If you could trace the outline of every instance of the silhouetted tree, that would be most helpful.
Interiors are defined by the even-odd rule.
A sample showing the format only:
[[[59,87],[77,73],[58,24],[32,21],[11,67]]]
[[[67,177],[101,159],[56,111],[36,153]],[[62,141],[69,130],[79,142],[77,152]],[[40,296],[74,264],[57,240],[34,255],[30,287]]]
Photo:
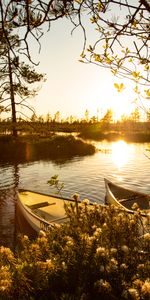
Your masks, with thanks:
[[[14,136],[17,136],[17,131],[16,127],[17,119],[17,113],[22,114],[24,113],[19,108],[27,108],[33,111],[32,107],[26,100],[36,95],[37,89],[33,88],[33,84],[40,81],[44,79],[44,74],[38,74],[33,67],[31,67],[23,62],[20,61],[20,57],[17,52],[20,46],[20,43],[17,35],[12,35],[12,30],[8,30],[7,38],[9,36],[9,43],[13,44],[13,49],[15,56],[11,55],[10,49],[8,46],[8,42],[5,36],[3,31],[1,31],[0,50],[0,103],[5,107],[5,111],[11,110],[12,115],[13,133]],[[31,86],[31,88],[28,87]]]

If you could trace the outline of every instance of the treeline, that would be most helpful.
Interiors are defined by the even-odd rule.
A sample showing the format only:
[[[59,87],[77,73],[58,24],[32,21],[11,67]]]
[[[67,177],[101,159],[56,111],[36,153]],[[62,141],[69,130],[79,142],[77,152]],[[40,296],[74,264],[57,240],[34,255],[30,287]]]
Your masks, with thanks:
[[[75,132],[76,133],[80,133],[91,132],[91,134],[98,132],[105,133],[106,131],[111,132],[109,131],[122,132],[144,132],[148,133],[150,130],[150,122],[143,122],[131,120],[126,120],[122,121],[112,122],[105,120],[97,121],[93,122],[89,121],[82,120],[84,121],[74,121],[73,123],[65,122],[61,122],[49,121],[51,122],[43,121],[18,121],[15,125],[17,130],[19,134],[37,134],[49,136],[53,133],[58,132],[71,133]],[[1,121],[0,124],[0,134],[10,134],[12,131],[14,124],[10,121]]]

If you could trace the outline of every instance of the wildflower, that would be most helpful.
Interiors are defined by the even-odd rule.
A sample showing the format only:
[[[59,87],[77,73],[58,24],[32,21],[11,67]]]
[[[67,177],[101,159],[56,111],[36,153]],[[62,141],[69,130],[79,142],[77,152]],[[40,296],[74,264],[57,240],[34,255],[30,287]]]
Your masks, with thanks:
[[[137,300],[138,298],[139,300],[139,295],[137,290],[134,288],[129,288],[128,291],[132,298],[133,299]]]
[[[88,199],[84,199],[82,202],[83,204],[88,205],[90,204],[90,201]]]
[[[62,268],[65,269],[67,268],[67,266],[65,262],[63,260],[62,264]]]
[[[23,242],[25,242],[29,241],[29,239],[27,235],[24,235],[23,238]]]
[[[66,245],[69,246],[73,246],[74,244],[73,240],[70,238],[71,239],[67,241]]]
[[[4,257],[2,258],[4,258],[10,261],[14,259],[14,257],[12,251],[8,248],[1,246],[0,249],[0,255]]]
[[[135,226],[136,222],[135,224],[135,220],[131,219],[130,221],[130,225],[133,226]]]
[[[1,267],[0,278],[0,292],[3,292],[11,288],[12,282],[11,275],[8,267],[7,266],[3,266]]]
[[[110,259],[112,260],[110,260],[112,264],[117,265],[118,265],[118,263],[116,259],[112,258]]]
[[[79,194],[76,193],[72,196],[75,201],[79,201]]]
[[[124,245],[121,247],[121,250],[126,254],[129,252],[129,250],[128,246]]]
[[[138,270],[143,271],[144,271],[145,267],[144,264],[139,264],[137,267]]]
[[[107,229],[108,227],[106,223],[103,224],[103,229]]]
[[[37,244],[32,244],[31,247],[32,251],[39,251],[40,249],[39,245]]]
[[[100,256],[105,256],[106,255],[106,251],[105,247],[98,247],[96,250],[96,254]]]
[[[100,228],[96,228],[95,233],[94,231],[94,236],[97,237],[101,235],[102,231],[102,229]]]
[[[110,266],[111,270],[116,271],[118,267],[118,263],[116,259],[112,258],[111,258],[110,262]]]
[[[139,280],[141,279],[137,279],[133,282],[135,286],[139,289],[140,288],[141,289],[143,285],[143,281]]]
[[[46,262],[48,265],[52,265],[52,260],[51,259],[47,259]]]
[[[97,227],[96,225],[93,225],[92,228],[94,231],[98,228]]]
[[[141,290],[143,294],[150,297],[150,282],[147,280],[146,280],[143,285],[142,288],[142,290]]]
[[[45,237],[46,235],[46,233],[42,230],[40,230],[39,235],[39,237]]]
[[[122,270],[126,270],[128,268],[126,264],[124,263],[123,262],[120,266],[120,267]]]
[[[95,209],[99,209],[100,205],[98,203],[94,202],[93,205],[93,206]]]
[[[143,237],[144,237],[144,240],[150,242],[150,233],[145,233]]]
[[[109,282],[103,280],[103,279],[99,279],[101,280],[97,281],[95,285],[96,285],[96,286],[99,290],[99,291],[103,290],[107,292],[110,292],[111,291],[111,287],[109,283]]]
[[[132,206],[133,211],[134,210],[137,210],[139,207],[137,203],[134,203]]]
[[[111,248],[110,251],[111,254],[114,255],[117,253],[117,249],[115,248]]]

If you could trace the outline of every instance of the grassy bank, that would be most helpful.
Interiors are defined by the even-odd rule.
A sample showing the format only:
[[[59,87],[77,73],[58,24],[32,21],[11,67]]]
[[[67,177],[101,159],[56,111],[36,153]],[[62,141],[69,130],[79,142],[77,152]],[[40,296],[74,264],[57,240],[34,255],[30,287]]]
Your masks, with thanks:
[[[84,142],[79,139],[76,139],[72,136],[57,136],[53,135],[55,136],[44,138],[36,136],[30,136],[14,138],[10,136],[0,136],[0,160],[4,162],[7,161],[18,161],[16,162],[30,161],[42,159],[48,159],[67,158],[71,158],[75,156],[92,155],[95,151],[95,147],[88,143]]]
[[[46,234],[42,232],[36,240],[31,242],[27,236],[22,237],[22,242],[15,253],[5,247],[0,247],[0,265],[1,269],[0,278],[0,299],[5,299],[9,300],[14,299],[23,300],[30,299],[45,300],[49,299],[54,300],[97,300],[101,299],[106,300],[146,300],[150,299],[149,263],[150,239],[150,234],[147,233],[148,225],[143,223],[139,210],[133,215],[119,211],[112,207],[106,207],[95,204],[89,208],[87,199],[81,204],[76,203],[72,206],[66,207],[66,212],[69,218],[68,223],[50,228],[52,229]],[[142,234],[139,239],[139,228],[142,228]]]
[[[89,131],[88,130],[81,132],[79,135],[79,137],[86,139],[88,139],[100,141],[104,140],[111,141],[123,140],[127,142],[137,142],[139,143],[150,142],[150,132],[137,132],[133,131],[127,132],[123,132],[111,131],[105,132],[96,130]]]

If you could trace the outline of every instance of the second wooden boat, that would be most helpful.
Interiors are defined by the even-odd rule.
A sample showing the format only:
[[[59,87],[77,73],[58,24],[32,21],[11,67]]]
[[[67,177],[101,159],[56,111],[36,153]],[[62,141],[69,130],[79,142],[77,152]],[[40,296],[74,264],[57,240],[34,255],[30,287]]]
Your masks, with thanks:
[[[112,204],[117,207],[123,209],[132,211],[133,209],[134,211],[134,204],[136,203],[141,210],[145,213],[150,213],[150,195],[149,195],[125,188],[113,183],[107,179],[105,177],[104,181],[105,181],[106,194],[105,199],[105,203],[108,204]]]

